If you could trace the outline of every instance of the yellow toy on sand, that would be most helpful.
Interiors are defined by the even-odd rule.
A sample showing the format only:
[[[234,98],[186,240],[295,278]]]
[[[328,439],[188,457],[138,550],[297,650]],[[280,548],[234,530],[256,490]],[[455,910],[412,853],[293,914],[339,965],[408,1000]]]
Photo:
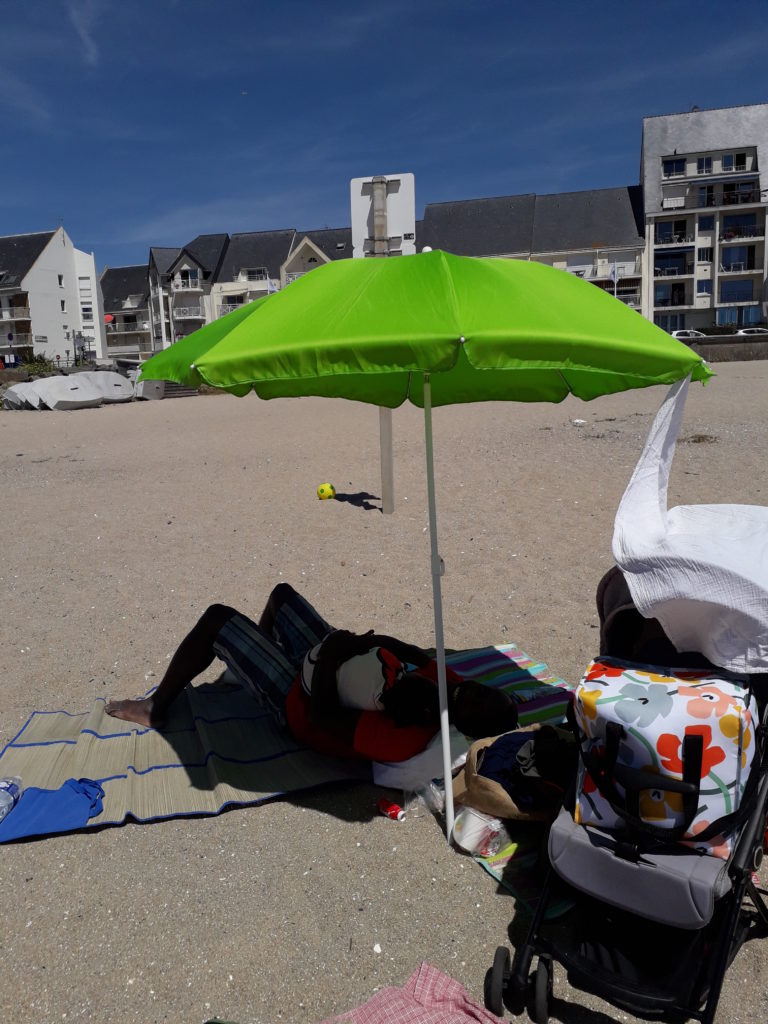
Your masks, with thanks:
[[[318,486],[317,491],[318,499],[325,500],[334,498],[336,494],[336,489],[331,483],[325,482]]]

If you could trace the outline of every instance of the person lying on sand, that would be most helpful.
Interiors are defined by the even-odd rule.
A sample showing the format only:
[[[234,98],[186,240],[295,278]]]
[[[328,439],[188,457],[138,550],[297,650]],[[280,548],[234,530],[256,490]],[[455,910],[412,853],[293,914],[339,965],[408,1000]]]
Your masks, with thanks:
[[[272,590],[258,624],[232,608],[217,603],[209,607],[180,645],[156,691],[142,699],[109,700],[105,710],[110,716],[161,730],[166,722],[171,703],[217,656],[286,724],[296,739],[322,753],[384,761],[403,761],[424,749],[440,727],[436,661],[424,650],[389,636],[369,632],[362,635],[332,628],[294,588],[283,582]],[[496,735],[517,727],[517,705],[505,694],[447,670],[449,718],[456,727],[470,737]]]

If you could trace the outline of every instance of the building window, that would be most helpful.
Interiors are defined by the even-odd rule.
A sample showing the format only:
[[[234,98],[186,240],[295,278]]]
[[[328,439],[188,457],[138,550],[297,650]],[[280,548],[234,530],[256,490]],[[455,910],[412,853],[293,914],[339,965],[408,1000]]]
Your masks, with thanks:
[[[704,174],[712,174],[712,160],[711,155],[707,157],[701,157],[697,159],[697,172],[699,175]]]
[[[724,303],[729,302],[749,302],[753,300],[753,285],[752,281],[746,280],[734,280],[730,281],[724,280],[721,283],[721,292],[720,301]]]
[[[56,276],[58,276],[58,285],[61,289],[64,285],[64,278],[62,274]]]
[[[683,176],[685,173],[685,158],[663,159],[663,176],[666,177]]]
[[[82,315],[83,321],[93,322],[93,310],[91,306],[82,306]]]
[[[250,268],[245,271],[246,279],[249,281],[260,281],[268,279],[268,269],[265,267],[258,267],[256,268]]]
[[[702,186],[698,188],[698,207],[710,207],[715,205],[714,200],[714,191],[713,186]]]
[[[723,171],[746,171],[746,152],[733,154],[724,154],[722,161]]]
[[[657,222],[655,240],[655,244],[659,245],[668,244],[685,241],[687,236],[687,223],[685,219]]]
[[[61,299],[63,300],[60,300],[60,308],[62,313],[66,313],[66,300]]]
[[[712,263],[713,250],[712,247],[700,247],[697,251],[697,258],[698,262],[707,263]]]
[[[706,231],[714,229],[714,216],[710,215],[700,216],[698,222],[699,231]]]
[[[757,219],[755,212],[745,214],[732,214],[724,216],[722,227],[722,236],[724,240],[739,237],[755,237],[762,234],[762,229],[758,230]]]
[[[702,295],[712,295],[712,280],[698,280],[697,283],[697,294]]]
[[[730,247],[724,247],[722,251],[721,263],[723,271],[734,271],[736,272],[754,269],[755,263],[755,246],[750,246],[738,245]]]

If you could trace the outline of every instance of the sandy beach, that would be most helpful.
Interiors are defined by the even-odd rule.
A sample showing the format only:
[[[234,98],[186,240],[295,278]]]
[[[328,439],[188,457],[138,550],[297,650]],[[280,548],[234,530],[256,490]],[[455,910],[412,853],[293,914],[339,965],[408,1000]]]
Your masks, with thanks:
[[[134,696],[158,682],[171,653],[207,604],[218,600],[256,615],[277,580],[292,582],[338,627],[384,630],[428,647],[433,641],[422,412],[409,406],[394,412],[395,514],[347,501],[317,501],[316,486],[330,480],[341,495],[380,494],[377,409],[338,400],[259,400],[210,395],[63,413],[0,412],[0,489],[3,511],[0,556],[0,747],[9,742],[34,710],[83,710],[97,697]],[[423,959],[455,977],[479,1001],[495,948],[527,926],[512,897],[476,864],[447,845],[436,820],[427,814],[398,824],[376,814],[374,787],[357,785],[204,818],[119,827],[0,847],[2,1015],[18,1024],[75,1021],[198,1023],[214,1016],[240,1022],[314,1022],[362,1003],[384,985],[403,983]],[[655,388],[585,403],[570,399],[558,406],[495,404],[437,409],[434,418],[438,513],[447,645],[460,648],[512,641],[574,683],[598,649],[595,585],[610,564],[613,517],[665,389]],[[706,387],[692,386],[672,472],[669,504],[711,502],[766,503],[768,361],[714,365],[717,375]],[[768,1019],[768,941],[749,941],[727,973],[718,1024],[753,1024]],[[558,967],[552,1018],[570,1024],[601,1024],[635,1019],[569,987]]]

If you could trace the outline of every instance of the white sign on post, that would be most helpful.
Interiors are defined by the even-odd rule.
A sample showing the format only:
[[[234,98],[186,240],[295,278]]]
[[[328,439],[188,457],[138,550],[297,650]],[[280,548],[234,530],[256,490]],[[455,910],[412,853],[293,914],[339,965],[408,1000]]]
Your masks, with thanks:
[[[377,258],[415,254],[415,182],[413,173],[353,178],[350,185],[352,243],[354,258]],[[390,409],[380,408],[380,449],[382,496],[382,512],[388,515],[394,511],[394,490],[392,444],[392,413]]]
[[[366,257],[380,255],[408,255],[416,253],[415,230],[415,179],[412,173],[353,178],[350,184],[352,241],[354,257]],[[380,245],[386,241],[386,251],[376,250],[376,243]]]

